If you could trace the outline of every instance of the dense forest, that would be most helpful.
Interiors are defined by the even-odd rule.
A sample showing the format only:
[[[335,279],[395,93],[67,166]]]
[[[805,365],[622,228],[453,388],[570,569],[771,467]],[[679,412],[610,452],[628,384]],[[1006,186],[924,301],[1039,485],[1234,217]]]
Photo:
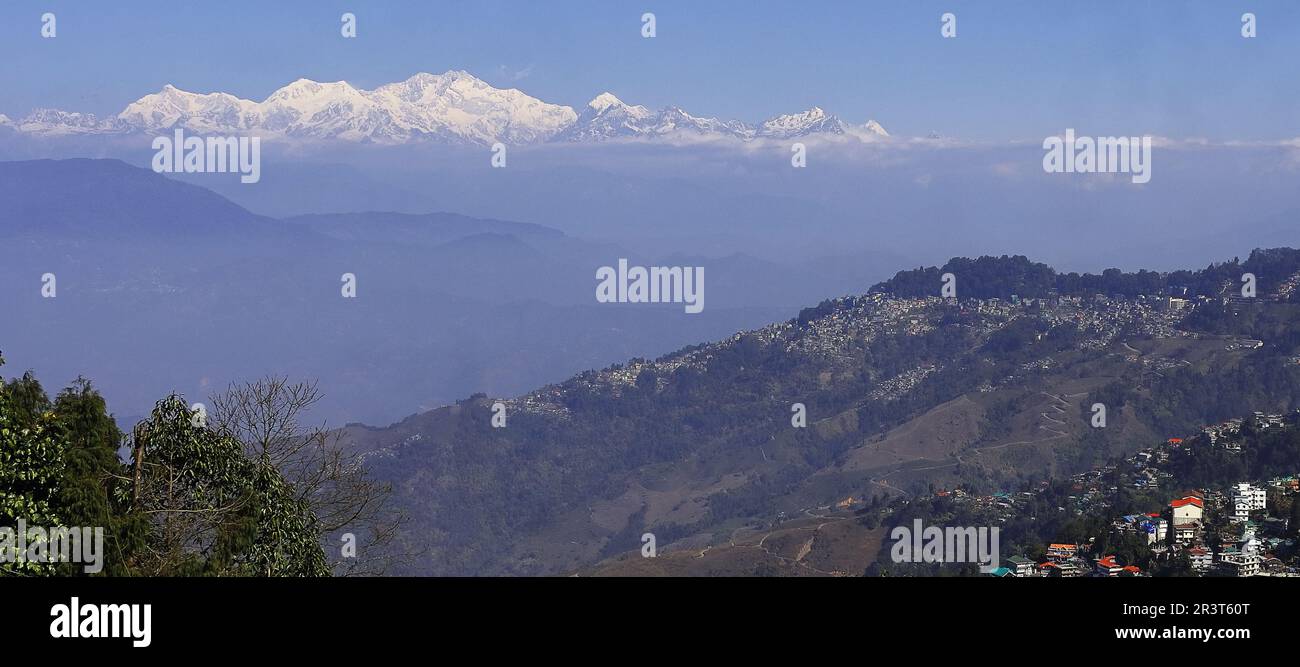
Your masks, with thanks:
[[[942,274],[951,273],[958,279],[958,295],[963,298],[1009,298],[1013,295],[1033,298],[1046,297],[1054,293],[1063,296],[1089,296],[1100,294],[1113,297],[1164,294],[1184,296],[1220,296],[1226,286],[1239,285],[1243,274],[1252,273],[1258,278],[1257,288],[1260,294],[1273,290],[1300,268],[1300,250],[1286,248],[1256,249],[1244,263],[1238,259],[1210,265],[1200,270],[1183,270],[1164,273],[1142,270],[1128,273],[1116,268],[1107,269],[1100,274],[1059,273],[1045,264],[1033,262],[1023,256],[985,256],[975,259],[959,257],[951,259],[941,267],[925,267],[899,272],[891,279],[873,286],[869,292],[891,294],[901,297],[938,296]]]

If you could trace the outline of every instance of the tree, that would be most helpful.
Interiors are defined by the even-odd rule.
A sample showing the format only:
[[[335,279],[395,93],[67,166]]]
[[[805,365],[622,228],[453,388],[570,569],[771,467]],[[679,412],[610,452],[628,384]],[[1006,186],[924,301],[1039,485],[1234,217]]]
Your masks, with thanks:
[[[230,385],[226,391],[211,397],[213,426],[219,432],[242,443],[245,454],[252,459],[263,460],[281,472],[294,491],[296,499],[310,508],[318,523],[324,551],[331,556],[333,570],[337,575],[384,574],[400,556],[394,553],[394,542],[403,518],[389,508],[390,486],[373,480],[359,455],[344,448],[340,433],[321,426],[304,426],[305,416],[322,397],[315,382],[290,383],[287,378],[271,376],[248,383]],[[340,549],[349,533],[354,541],[356,553],[347,553]]]
[[[269,450],[246,456],[243,442],[200,424],[178,395],[159,401],[149,418],[137,424],[130,439],[132,460],[123,463],[117,452],[124,439],[99,392],[81,377],[51,401],[31,372],[6,383],[0,377],[0,526],[28,525],[29,543],[40,536],[34,528],[73,527],[103,528],[104,575],[328,576],[331,570],[322,550],[320,522],[313,509],[272,460]],[[73,563],[37,563],[0,558],[0,574],[34,575],[81,574],[84,570]],[[0,549],[15,549],[6,536],[0,538]]]
[[[31,371],[27,371],[19,378],[13,379],[4,384],[4,390],[8,394],[11,419],[16,423],[31,426],[39,422],[41,418],[52,410],[52,405],[42,385],[33,375]]]
[[[125,479],[116,451],[122,436],[97,391],[81,377],[51,402],[38,381],[29,372],[18,379],[0,385],[0,418],[6,431],[0,444],[0,494],[7,498],[8,509],[0,512],[0,525],[13,525],[21,518],[28,526],[30,544],[32,528],[79,527],[102,529],[104,536],[102,574],[123,574],[121,567],[133,542],[143,538],[142,526],[113,503],[113,486]],[[24,574],[84,575],[83,563],[59,563],[46,566],[28,564],[20,570]]]
[[[48,398],[33,392],[30,373],[22,381],[0,386],[0,526],[16,528],[20,520],[30,527],[50,527],[64,525],[58,511],[58,500],[65,467],[63,456],[64,444],[58,436],[58,426],[52,413],[46,410],[34,415],[30,410],[43,405],[48,407]],[[0,540],[0,549],[11,550],[0,559],[0,574],[34,575],[52,574],[57,570],[54,564],[25,561],[19,562],[16,546]]]
[[[107,410],[106,402],[89,380],[80,377],[59,393],[52,406],[54,415],[66,444],[63,456],[66,466],[58,498],[63,518],[70,526],[102,527],[104,531],[105,575],[122,575],[130,553],[143,544],[147,527],[137,514],[131,513],[125,505],[127,477],[124,466],[117,453],[125,437]],[[80,574],[82,568],[70,567],[66,574]]]
[[[150,529],[148,538],[131,563],[132,573],[148,575],[287,576],[326,576],[330,572],[320,545],[320,529],[315,516],[267,456],[245,457],[242,442],[198,423],[182,398],[174,395],[158,402],[149,419],[137,423],[132,437],[134,477],[131,483],[132,509],[147,518]]]

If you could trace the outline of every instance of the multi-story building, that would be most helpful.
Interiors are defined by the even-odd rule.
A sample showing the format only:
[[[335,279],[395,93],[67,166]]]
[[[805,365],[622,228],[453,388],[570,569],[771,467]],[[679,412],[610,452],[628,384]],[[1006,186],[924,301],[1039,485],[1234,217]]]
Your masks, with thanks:
[[[1203,572],[1211,568],[1212,562],[1212,554],[1206,549],[1199,547],[1192,547],[1186,550],[1193,569],[1199,572]]]
[[[1252,553],[1237,553],[1235,554],[1226,554],[1221,557],[1219,565],[1229,576],[1244,577],[1254,576],[1259,573],[1261,560],[1259,556]]]
[[[1141,523],[1140,527],[1145,533],[1147,537],[1147,544],[1150,545],[1167,540],[1169,532],[1169,526],[1167,521],[1161,517],[1153,517]]]
[[[1014,555],[1007,559],[1011,571],[1013,575],[1019,577],[1036,576],[1036,564],[1031,560],[1018,555]]]
[[[1195,495],[1185,495],[1170,502],[1170,539],[1177,544],[1192,544],[1199,540],[1204,517],[1204,499]]]
[[[1187,495],[1174,500],[1170,504],[1173,524],[1185,524],[1194,522],[1199,523],[1203,521],[1204,511],[1204,502],[1201,497],[1193,495]]]
[[[1266,510],[1266,490],[1244,482],[1236,484],[1231,490],[1231,497],[1234,510],[1233,519],[1241,521],[1248,520],[1251,512]]]
[[[1074,544],[1060,544],[1054,543],[1049,545],[1046,556],[1050,559],[1055,560],[1063,560],[1072,558],[1078,553],[1078,545]]]
[[[1109,555],[1095,561],[1095,570],[1098,575],[1111,576],[1115,576],[1124,570],[1124,567],[1118,563],[1113,555]]]

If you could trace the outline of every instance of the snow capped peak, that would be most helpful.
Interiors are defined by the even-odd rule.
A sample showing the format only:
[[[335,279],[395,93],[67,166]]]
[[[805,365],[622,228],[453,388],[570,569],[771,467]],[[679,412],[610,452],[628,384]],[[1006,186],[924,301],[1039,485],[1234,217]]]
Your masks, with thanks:
[[[157,131],[175,127],[183,127],[202,132],[211,132],[229,128],[247,129],[242,117],[254,104],[225,93],[198,94],[182,90],[168,83],[157,93],[147,95],[130,104],[116,116],[116,120],[125,127],[148,131]]]
[[[449,70],[440,75],[425,75],[450,81],[465,80],[476,82],[482,81],[465,70]]]
[[[767,122],[787,124],[806,124],[820,121],[828,117],[825,111],[820,106],[813,106],[806,110],[795,114],[787,114],[779,115],[768,120]]]
[[[55,121],[61,120],[72,121],[85,121],[96,122],[96,117],[92,114],[76,112],[69,112],[56,109],[46,108],[35,108],[24,120],[25,122],[30,121],[34,122]]]
[[[834,116],[826,114],[820,107],[814,106],[807,110],[796,114],[780,115],[762,122],[758,130],[758,136],[777,138],[789,138],[817,133],[844,134],[844,123]]]
[[[107,133],[118,131],[117,127],[110,121],[102,121],[93,114],[65,111],[38,107],[16,125],[20,131],[38,135],[53,136],[80,134]]]
[[[170,83],[162,85],[158,92],[147,95],[144,97],[167,97],[184,96],[194,94],[177,87]]]
[[[891,136],[879,123],[873,120],[869,120],[861,125],[844,125],[845,133],[856,137],[860,139],[870,141]]]
[[[620,99],[610,92],[603,92],[591,100],[587,106],[591,109],[600,112],[605,110],[613,106],[626,106]]]
[[[490,145],[498,141],[509,143],[533,143],[549,139],[576,120],[577,115],[570,107],[549,104],[515,89],[498,89],[460,69],[438,75],[420,73],[400,83],[387,84],[365,94],[367,98],[392,117],[398,125],[407,128],[414,136]]]
[[[820,106],[814,106],[805,111],[794,114],[779,115],[762,123],[757,130],[757,136],[781,139],[786,139],[817,134],[848,135],[864,141],[870,141],[891,136],[877,121],[870,120],[861,125],[853,125],[845,122],[836,116],[826,113]]]
[[[309,98],[322,95],[328,95],[334,97],[348,96],[359,92],[345,81],[323,83],[304,78],[300,78],[274,92],[267,98],[266,102],[295,100]]]
[[[510,91],[496,88],[462,70],[450,70],[442,74],[433,74],[425,72],[418,73],[403,81],[383,85],[370,92],[388,94],[408,100],[430,99],[434,97],[445,95],[450,91],[472,92],[477,95],[489,91],[505,93]]]
[[[557,139],[570,142],[587,141],[601,141],[616,138],[651,136],[660,133],[656,131],[659,115],[644,106],[627,104],[611,93],[605,92],[592,99],[577,117],[557,135]]]
[[[441,80],[441,76],[426,72],[419,72],[398,83],[416,85],[426,84]]]

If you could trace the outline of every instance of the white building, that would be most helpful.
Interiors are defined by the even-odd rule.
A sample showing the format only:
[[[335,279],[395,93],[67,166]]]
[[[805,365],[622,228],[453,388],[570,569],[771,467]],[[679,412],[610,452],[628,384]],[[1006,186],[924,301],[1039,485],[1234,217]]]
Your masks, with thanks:
[[[1257,575],[1259,573],[1261,560],[1258,555],[1248,554],[1229,554],[1223,556],[1220,563],[1222,568],[1228,576],[1243,577],[1248,577]]]
[[[1140,525],[1141,531],[1145,533],[1147,538],[1147,544],[1151,545],[1168,540],[1169,532],[1169,523],[1162,517],[1156,517],[1144,522]]]
[[[1247,520],[1251,512],[1266,510],[1266,490],[1244,482],[1234,486],[1231,491],[1234,510],[1234,519],[1241,520]]]
[[[1192,567],[1199,572],[1203,572],[1211,568],[1212,562],[1212,554],[1206,549],[1199,547],[1193,547],[1186,550]]]
[[[1243,535],[1243,543],[1239,553],[1226,554],[1221,557],[1220,565],[1230,576],[1243,577],[1255,576],[1259,573],[1262,559],[1259,553],[1258,543],[1255,538],[1253,531],[1248,528]]]
[[[1172,523],[1176,525],[1202,521],[1204,513],[1204,500],[1197,496],[1190,495],[1174,500],[1170,503],[1172,518]]]

